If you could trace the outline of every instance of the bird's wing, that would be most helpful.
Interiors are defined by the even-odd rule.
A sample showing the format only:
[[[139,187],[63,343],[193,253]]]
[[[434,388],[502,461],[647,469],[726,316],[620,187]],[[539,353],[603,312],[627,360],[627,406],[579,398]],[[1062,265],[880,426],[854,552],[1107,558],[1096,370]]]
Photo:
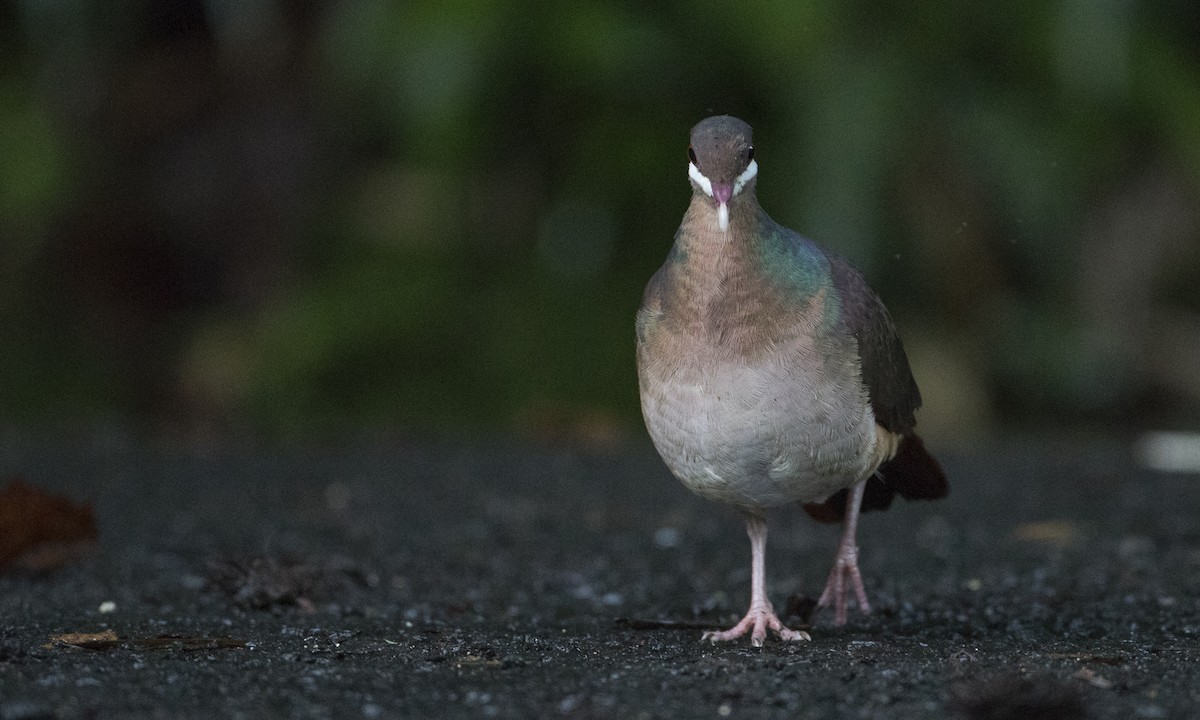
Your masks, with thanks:
[[[909,500],[942,498],[948,493],[948,482],[941,467],[914,432],[916,410],[921,404],[921,397],[896,328],[882,302],[870,288],[859,271],[848,260],[826,252],[830,263],[833,283],[841,301],[841,319],[858,342],[862,375],[877,423],[887,431],[902,436],[896,456],[885,462],[867,482],[861,509],[865,511],[888,509],[896,493]],[[820,522],[838,522],[845,516],[848,490],[841,490],[823,503],[810,503],[803,506],[806,512]]]
[[[860,272],[847,260],[831,253],[826,253],[830,263],[833,284],[840,300],[840,317],[858,343],[863,381],[866,386],[876,420],[884,429],[903,436],[911,433],[915,424],[915,411],[921,404],[921,397],[896,327],[881,300],[868,285]]]

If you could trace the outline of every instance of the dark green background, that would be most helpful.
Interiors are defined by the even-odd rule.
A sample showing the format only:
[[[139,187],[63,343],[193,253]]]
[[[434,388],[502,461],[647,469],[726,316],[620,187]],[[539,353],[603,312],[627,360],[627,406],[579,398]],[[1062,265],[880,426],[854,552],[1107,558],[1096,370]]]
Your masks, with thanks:
[[[1096,427],[1197,426],[1200,376],[1200,4],[1187,0],[959,2],[438,2],[90,2],[0,3],[0,418],[16,426],[109,423],[191,432],[288,434],[377,428],[500,429],[602,442],[639,432],[631,327],[643,284],[664,257],[688,199],[685,147],[689,126],[711,113],[735,113],[755,126],[761,202],[775,218],[846,254],[863,268],[902,326],[927,403],[921,419],[928,432],[954,439],[1028,423]]]

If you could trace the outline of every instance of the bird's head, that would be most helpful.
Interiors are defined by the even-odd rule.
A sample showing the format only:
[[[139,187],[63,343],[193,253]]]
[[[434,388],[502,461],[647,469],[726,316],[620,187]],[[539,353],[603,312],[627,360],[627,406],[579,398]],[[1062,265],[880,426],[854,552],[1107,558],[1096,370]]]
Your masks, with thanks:
[[[730,116],[713,116],[701,121],[692,129],[688,151],[689,161],[689,177],[695,192],[703,193],[717,205],[718,223],[722,231],[727,231],[729,219],[729,203],[740,194],[753,189],[758,167],[754,157],[751,126],[738,119]]]

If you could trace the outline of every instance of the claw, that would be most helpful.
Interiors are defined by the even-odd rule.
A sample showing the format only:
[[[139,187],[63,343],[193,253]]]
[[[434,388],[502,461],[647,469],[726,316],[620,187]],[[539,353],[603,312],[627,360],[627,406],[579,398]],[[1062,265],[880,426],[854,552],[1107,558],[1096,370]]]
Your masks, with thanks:
[[[857,563],[857,545],[843,543],[839,550],[826,586],[818,602],[818,607],[834,606],[835,614],[834,624],[840,626],[846,624],[848,615],[847,580],[854,592],[859,609],[865,614],[869,614],[871,610]]]
[[[792,630],[784,626],[769,603],[764,607],[757,607],[753,605],[746,615],[734,627],[724,631],[706,631],[700,640],[714,643],[727,641],[739,638],[750,632],[751,642],[754,647],[763,647],[768,629],[774,632],[785,642],[808,641],[812,638],[807,632]]]
[[[751,603],[748,613],[732,628],[722,631],[707,631],[702,636],[701,640],[715,643],[732,640],[750,633],[752,646],[763,647],[768,630],[775,632],[784,641],[802,641],[812,640],[808,632],[792,630],[783,625],[766,596],[765,589],[765,546],[767,530],[765,522],[761,516],[748,516],[747,521],[747,531],[751,541],[752,557],[751,590]]]

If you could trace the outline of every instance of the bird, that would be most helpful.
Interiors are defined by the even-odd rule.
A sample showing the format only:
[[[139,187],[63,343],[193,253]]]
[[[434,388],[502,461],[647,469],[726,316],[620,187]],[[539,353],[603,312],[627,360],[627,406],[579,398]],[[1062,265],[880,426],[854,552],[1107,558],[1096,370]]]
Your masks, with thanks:
[[[692,128],[687,152],[691,199],[665,261],[648,282],[636,318],[636,357],[641,408],[647,430],[662,460],[683,485],[700,496],[732,506],[744,516],[751,547],[751,598],[748,613],[729,630],[704,632],[702,639],[720,643],[749,635],[754,646],[762,647],[769,630],[785,641],[811,640],[809,633],[784,626],[765,592],[766,510],[797,502],[815,521],[843,524],[840,542],[818,608],[833,606],[836,626],[845,625],[851,590],[862,614],[871,612],[858,564],[857,526],[860,512],[887,508],[897,494],[907,499],[937,499],[949,492],[944,470],[914,430],[921,397],[895,324],[878,296],[851,262],[771,219],[755,197],[758,169],[751,126],[724,114],[704,119]]]

